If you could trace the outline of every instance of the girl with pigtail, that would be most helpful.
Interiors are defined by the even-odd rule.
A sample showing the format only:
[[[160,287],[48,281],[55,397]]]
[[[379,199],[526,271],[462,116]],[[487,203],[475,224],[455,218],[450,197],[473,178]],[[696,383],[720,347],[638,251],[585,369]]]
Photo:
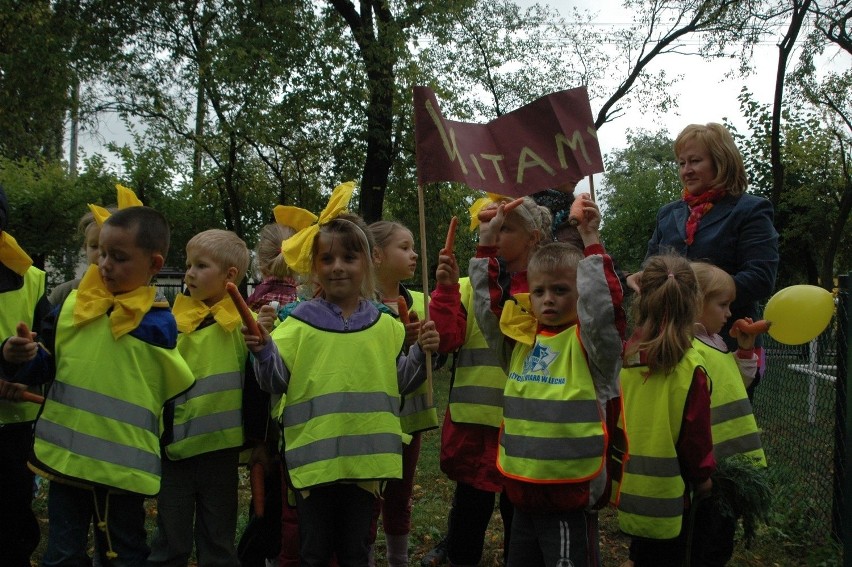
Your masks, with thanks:
[[[688,261],[677,255],[652,256],[641,275],[641,294],[634,299],[633,310],[635,330],[626,347],[621,377],[624,409],[617,433],[618,438],[629,437],[629,453],[616,498],[620,529],[632,536],[629,566],[680,566],[688,552],[691,501],[709,494],[712,484],[710,477],[715,469],[710,413],[710,384],[701,355],[692,347],[695,323],[699,314],[699,292],[695,275]]]

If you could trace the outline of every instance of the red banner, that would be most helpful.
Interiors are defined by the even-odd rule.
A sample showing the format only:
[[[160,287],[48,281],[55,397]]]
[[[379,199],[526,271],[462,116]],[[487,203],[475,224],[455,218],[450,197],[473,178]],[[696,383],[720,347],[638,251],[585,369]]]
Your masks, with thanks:
[[[527,195],[568,182],[576,182],[588,175],[604,171],[603,163],[586,88],[582,87],[552,93],[486,124],[468,123],[444,119],[433,91],[427,87],[414,87],[416,158],[419,184],[443,181],[463,182],[470,187],[504,195],[517,197]]]

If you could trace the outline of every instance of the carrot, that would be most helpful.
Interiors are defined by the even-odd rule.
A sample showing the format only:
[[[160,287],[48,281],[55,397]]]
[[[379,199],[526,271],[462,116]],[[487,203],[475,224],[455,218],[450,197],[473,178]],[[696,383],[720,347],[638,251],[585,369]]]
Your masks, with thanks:
[[[397,301],[397,305],[399,317],[400,321],[404,324],[410,323],[410,317],[408,307],[404,297],[402,296],[398,296]]]
[[[244,325],[249,329],[250,334],[257,336],[263,341],[263,336],[259,327],[251,311],[242,297],[236,285],[232,282],[226,282],[226,289],[232,300],[237,308]]]
[[[38,404],[43,404],[45,400],[43,396],[34,393],[26,390],[22,390],[20,394],[20,400]]]
[[[265,513],[265,473],[262,463],[257,462],[252,465],[250,473],[250,484],[252,504],[255,512],[255,516],[262,518]]]
[[[591,195],[588,193],[583,193],[576,197],[569,210],[569,224],[572,226],[576,226],[580,224],[584,217],[584,201],[587,199],[591,199]]]
[[[16,334],[19,338],[32,339],[32,335],[26,323],[22,321],[16,327]]]
[[[454,243],[455,239],[458,225],[458,218],[455,216],[453,216],[449,224],[445,244],[445,246],[442,251],[447,255],[453,255]]]
[[[482,222],[488,222],[496,216],[498,208],[490,208],[482,210],[478,213],[478,219]],[[505,204],[503,210],[507,214],[523,203],[524,198],[522,197]]]
[[[732,326],[729,333],[732,337],[737,337],[740,332],[750,335],[754,335],[767,332],[772,323],[765,320],[761,320],[749,323],[746,319],[738,319]]]

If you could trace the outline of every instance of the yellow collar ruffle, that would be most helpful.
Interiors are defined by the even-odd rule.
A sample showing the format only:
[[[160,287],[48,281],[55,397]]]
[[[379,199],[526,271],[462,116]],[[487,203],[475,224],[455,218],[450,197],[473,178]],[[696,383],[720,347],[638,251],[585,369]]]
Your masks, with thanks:
[[[288,266],[295,271],[303,274],[310,272],[311,264],[311,250],[315,237],[319,231],[320,226],[325,224],[336,218],[347,209],[355,188],[355,182],[348,182],[338,185],[333,191],[326,207],[318,217],[282,243],[281,251]]]
[[[479,212],[484,208],[492,204],[511,201],[510,197],[505,196],[494,193],[486,193],[487,196],[478,199],[473,203],[469,209],[471,217],[470,230],[473,231],[479,226],[480,222],[478,218]]]
[[[113,337],[117,339],[138,327],[146,313],[150,310],[154,303],[156,292],[155,288],[150,286],[142,286],[130,292],[114,295],[107,290],[100,276],[97,266],[91,265],[82,279],[77,292],[77,299],[74,307],[73,322],[76,327],[81,327],[105,314],[111,309],[109,316]]]
[[[0,262],[4,265],[23,277],[32,264],[32,259],[18,244],[16,240],[11,235],[4,231],[0,233]]]
[[[500,323],[500,327],[503,334],[516,341],[530,346],[534,344],[538,327],[538,323],[531,310],[531,304],[528,293],[520,293],[513,296],[514,301],[510,300],[505,302],[501,316]]]
[[[196,330],[201,323],[207,316],[212,314],[216,322],[229,332],[234,330],[241,322],[240,316],[234,303],[227,294],[222,299],[211,307],[200,301],[196,300],[189,296],[180,294],[176,297],[172,310],[177,323],[178,330],[183,333],[190,333]]]

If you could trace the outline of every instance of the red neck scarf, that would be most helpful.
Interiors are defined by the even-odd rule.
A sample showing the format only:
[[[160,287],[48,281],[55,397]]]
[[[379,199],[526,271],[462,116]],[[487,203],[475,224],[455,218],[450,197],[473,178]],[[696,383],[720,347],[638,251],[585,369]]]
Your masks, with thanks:
[[[691,195],[685,187],[682,194],[683,200],[689,208],[690,212],[685,228],[686,234],[685,243],[690,246],[694,241],[694,237],[701,219],[713,206],[727,195],[727,189],[710,189],[699,195]]]

